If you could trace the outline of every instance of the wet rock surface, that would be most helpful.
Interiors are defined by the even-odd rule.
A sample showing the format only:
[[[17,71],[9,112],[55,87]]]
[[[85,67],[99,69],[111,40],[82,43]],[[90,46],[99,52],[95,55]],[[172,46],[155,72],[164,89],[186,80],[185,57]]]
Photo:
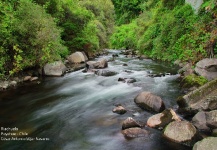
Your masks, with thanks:
[[[118,106],[116,107],[112,110],[114,114],[115,113],[120,114],[124,114],[128,111],[122,106]]]
[[[217,137],[210,137],[203,139],[203,140],[198,142],[194,145],[193,150],[216,150],[217,148]]]
[[[160,97],[155,95],[150,92],[140,92],[142,93],[138,94],[134,100],[134,101],[140,108],[151,111],[160,112],[164,110],[165,109],[165,105],[163,101]]]
[[[169,109],[164,110],[162,113],[159,113],[150,117],[147,122],[147,125],[150,127],[154,128],[158,128],[162,129],[171,122],[174,121],[181,121],[181,120],[174,111],[175,110]]]
[[[166,127],[163,134],[164,134],[165,137],[170,140],[178,143],[190,146],[193,146],[200,138],[195,127],[190,122],[186,121],[175,121],[173,122],[172,122],[168,125]]]
[[[117,74],[117,72],[109,70],[96,70],[95,73],[96,75],[108,77],[109,76],[113,76]]]
[[[134,128],[129,128],[121,131],[122,133],[125,137],[126,138],[133,138],[144,137],[148,137],[149,136],[149,132],[146,130],[136,127]]]
[[[138,127],[142,127],[142,125],[132,118],[130,117],[129,117],[125,120],[124,121],[122,124],[122,130],[128,129],[129,128]]]

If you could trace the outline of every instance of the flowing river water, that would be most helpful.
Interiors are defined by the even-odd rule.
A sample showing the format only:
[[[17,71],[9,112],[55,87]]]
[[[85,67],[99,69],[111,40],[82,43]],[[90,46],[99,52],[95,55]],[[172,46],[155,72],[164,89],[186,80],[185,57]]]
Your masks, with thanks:
[[[155,113],[142,110],[133,102],[136,95],[143,91],[149,91],[161,97],[164,101],[167,108],[177,108],[176,99],[181,94],[177,80],[178,76],[176,73],[178,69],[170,65],[157,62],[147,59],[142,60],[129,58],[119,54],[115,61],[109,62],[107,69],[118,72],[117,75],[108,77],[98,76],[92,73],[83,73],[81,70],[67,74],[62,77],[47,77],[39,84],[26,85],[0,93],[0,118],[1,134],[0,149],[5,150],[190,150],[191,148],[174,143],[169,141],[162,136],[162,131],[145,127],[143,127],[151,133],[146,137],[142,137],[129,140],[124,138],[121,132],[121,123],[128,117],[132,117],[136,120],[145,123],[149,117]],[[122,115],[116,114],[112,112],[115,104],[121,104],[128,110],[126,114]],[[129,84],[128,83],[118,82],[118,77],[135,78],[137,82]],[[168,73],[164,76],[160,77],[148,77],[149,73]],[[115,50],[110,50],[110,54],[106,56],[100,56],[108,59],[112,58],[112,54],[120,52]],[[5,131],[2,129],[8,127],[16,131]],[[5,133],[14,133],[17,135],[5,135]],[[25,137],[29,137],[29,139],[20,140]],[[12,140],[12,137],[18,137]],[[122,66],[126,64],[129,66]],[[28,141],[32,138],[32,141]]]

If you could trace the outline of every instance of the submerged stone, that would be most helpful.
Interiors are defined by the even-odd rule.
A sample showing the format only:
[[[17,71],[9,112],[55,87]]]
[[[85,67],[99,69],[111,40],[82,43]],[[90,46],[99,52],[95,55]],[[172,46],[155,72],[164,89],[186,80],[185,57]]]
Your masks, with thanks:
[[[132,138],[145,137],[149,135],[149,132],[146,130],[136,127],[134,128],[130,128],[123,130],[122,129],[122,134],[127,138]]]

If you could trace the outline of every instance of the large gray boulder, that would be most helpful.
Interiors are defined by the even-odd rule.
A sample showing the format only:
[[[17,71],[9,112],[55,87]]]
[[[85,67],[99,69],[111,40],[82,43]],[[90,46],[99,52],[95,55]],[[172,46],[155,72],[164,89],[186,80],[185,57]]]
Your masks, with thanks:
[[[150,117],[147,121],[147,125],[150,127],[155,128],[163,128],[171,122],[174,121],[181,121],[180,117],[178,117],[176,113],[171,109],[167,109],[165,110],[161,113],[159,113]]]
[[[211,127],[212,128],[217,128],[217,110],[212,110],[214,111],[206,112],[206,122],[207,126]]]
[[[196,64],[195,72],[200,75],[203,76],[209,80],[209,81],[214,79],[217,78],[217,59],[215,58],[209,59],[211,58],[206,58],[200,61]]]
[[[165,109],[165,105],[163,101],[160,97],[155,95],[150,92],[140,92],[142,93],[138,94],[134,100],[134,101],[139,107],[143,109],[152,111],[159,112],[163,111]]]
[[[70,63],[79,63],[86,62],[88,59],[86,55],[84,54],[86,53],[78,52],[80,51],[76,52],[72,54],[67,58]]]
[[[206,124],[206,113],[203,111],[198,112],[192,119],[192,122],[197,129],[204,131],[210,131],[210,129]]]
[[[177,143],[180,143],[186,145],[191,146],[196,142],[199,140],[196,128],[189,122],[187,121],[175,121],[173,122],[172,122],[168,125],[166,127],[163,134],[168,139]]]
[[[217,137],[210,137],[203,139],[203,140],[198,142],[194,145],[193,150],[216,150],[217,148]]]
[[[46,64],[43,69],[44,71],[44,75],[49,76],[61,76],[65,73],[67,69],[65,65],[64,65],[62,61],[57,61],[55,62]]]

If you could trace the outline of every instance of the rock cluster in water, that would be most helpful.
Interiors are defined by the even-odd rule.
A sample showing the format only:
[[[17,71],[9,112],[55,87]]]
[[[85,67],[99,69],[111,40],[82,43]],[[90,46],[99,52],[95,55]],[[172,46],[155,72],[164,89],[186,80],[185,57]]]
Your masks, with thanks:
[[[121,131],[125,138],[130,138],[147,137],[151,133],[146,129],[153,128],[163,130],[163,134],[166,139],[179,143],[190,146],[194,145],[193,150],[199,150],[206,149],[213,150],[217,148],[217,137],[210,137],[204,139],[200,136],[198,131],[212,132],[213,136],[217,136],[217,97],[216,93],[210,97],[207,98],[200,101],[195,101],[189,96],[183,97],[177,101],[179,108],[179,112],[184,112],[187,114],[195,115],[192,119],[192,121],[187,121],[180,118],[173,109],[169,108],[166,109],[164,102],[160,97],[148,91],[143,91],[137,95],[134,99],[136,105],[145,111],[150,111],[155,114],[148,119],[146,123],[142,123],[135,120],[134,118],[130,117],[123,121]],[[91,72],[101,76],[112,76],[118,73],[108,69],[108,60],[104,58],[97,61],[88,61],[88,58],[84,52],[75,52],[70,55],[65,62],[59,61],[47,64],[36,73],[34,72],[26,74],[24,77],[11,79],[13,80],[0,82],[0,89],[6,89],[9,87],[14,87],[21,82],[33,82],[40,83],[40,75],[51,76],[62,76],[68,72],[84,69],[83,72]],[[217,61],[215,60],[206,59],[197,63],[195,69],[192,68],[192,64],[189,63],[182,66],[183,68],[179,71],[184,77],[195,72],[198,74],[203,76],[209,80],[216,78],[217,67]],[[124,106],[118,105],[112,110],[113,112],[121,115],[128,114],[128,110]],[[125,83],[129,83],[138,82],[133,78],[128,78],[120,77],[117,81]],[[128,57],[136,57],[135,51],[128,50],[121,52]],[[197,89],[193,95],[199,99],[201,95],[205,95],[206,92],[201,94],[200,89]],[[149,77],[160,77],[168,74],[150,74]],[[212,87],[216,87],[217,79],[209,83]],[[115,53],[110,61],[114,60],[118,55]],[[139,59],[147,59],[147,56],[140,56]],[[206,91],[210,91],[210,88],[205,86]],[[127,66],[127,63],[122,65]]]

